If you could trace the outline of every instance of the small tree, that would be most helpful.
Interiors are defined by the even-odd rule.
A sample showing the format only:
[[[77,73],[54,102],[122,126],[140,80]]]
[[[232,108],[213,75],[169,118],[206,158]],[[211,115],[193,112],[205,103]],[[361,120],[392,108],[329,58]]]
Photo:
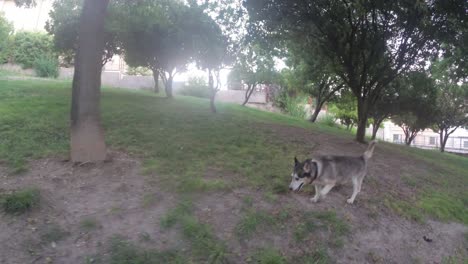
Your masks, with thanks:
[[[459,78],[454,78],[452,71],[453,64],[449,64],[450,61],[446,60],[442,60],[433,64],[432,69],[432,74],[436,84],[437,92],[435,122],[433,130],[439,134],[440,140],[440,151],[444,153],[448,138],[458,127],[468,126],[468,85]]]
[[[166,95],[169,99],[173,97],[172,85],[175,75],[180,72],[185,70],[186,64],[191,60],[193,55],[192,34],[193,19],[190,19],[193,15],[194,10],[182,2],[169,0],[153,1],[149,0],[135,1],[124,1],[122,0],[113,5],[110,27],[118,31],[118,38],[122,41],[126,63],[133,67],[141,66],[150,68],[153,72],[153,76],[155,79],[155,91],[159,90],[158,83],[160,77],[165,87]]]
[[[405,135],[405,144],[410,145],[418,133],[431,126],[434,121],[434,108],[436,97],[436,90],[433,80],[428,77],[426,73],[422,72],[411,72],[406,75],[402,85],[406,88],[399,90],[398,103],[399,109],[392,118],[395,123],[401,127]]]
[[[315,122],[324,104],[332,99],[344,86],[344,84],[338,76],[333,73],[332,69],[327,60],[317,54],[313,54],[308,51],[312,48],[310,44],[302,42],[300,43],[292,43],[288,44],[288,63],[292,69],[291,68],[292,78],[289,78],[291,88],[299,90],[313,97],[315,101],[313,113],[310,118],[310,122]]]
[[[10,37],[12,34],[14,30],[13,24],[6,19],[3,13],[0,12],[0,63],[6,62],[8,57],[8,49]]]
[[[402,89],[404,89],[403,78],[399,77],[394,80],[386,86],[382,93],[377,99],[375,103],[369,111],[369,121],[372,125],[372,140],[375,139],[379,128],[380,128],[383,121],[398,113],[400,106],[398,99]]]
[[[290,40],[298,43],[308,41],[313,42],[315,48],[309,52],[317,52],[326,57],[333,67],[334,71],[351,90],[357,99],[358,115],[359,120],[356,140],[363,143],[370,110],[381,95],[385,87],[399,75],[416,66],[427,56],[428,46],[432,43],[434,30],[432,26],[438,24],[431,12],[431,1],[410,1],[406,0],[382,1],[367,0],[363,1],[339,1],[269,0],[246,0],[245,5],[249,11],[251,32],[264,38],[279,38],[283,40]]]
[[[73,63],[73,59],[76,53],[78,42],[78,36],[80,17],[83,6],[83,0],[57,0],[53,2],[52,10],[49,13],[49,19],[46,23],[45,28],[48,33],[52,35],[55,48],[58,51],[65,63],[69,65]],[[122,54],[121,46],[118,41],[116,33],[106,26],[103,35],[105,43],[101,64],[103,66],[116,54]]]
[[[190,4],[191,14],[189,23],[192,25],[190,32],[192,34],[193,56],[199,68],[207,71],[208,75],[208,85],[210,93],[210,108],[213,113],[217,112],[215,104],[215,98],[220,86],[220,72],[223,66],[230,62],[230,51],[228,48],[229,44],[228,39],[224,34],[220,26],[209,14],[211,10],[216,10],[220,8],[217,3],[198,5],[195,1],[191,1]]]
[[[274,68],[275,64],[272,55],[257,44],[253,44],[251,45],[246,45],[237,56],[237,60],[232,70],[229,75],[228,81],[231,83],[242,83],[245,87],[245,96],[242,105],[245,106],[248,102],[251,96],[260,84],[272,84],[278,77],[278,75]]]
[[[357,108],[356,99],[349,90],[345,90],[335,99],[333,104],[329,107],[329,111],[333,114],[335,119],[339,120],[340,123],[345,126],[347,130],[351,130],[356,125],[358,121]]]

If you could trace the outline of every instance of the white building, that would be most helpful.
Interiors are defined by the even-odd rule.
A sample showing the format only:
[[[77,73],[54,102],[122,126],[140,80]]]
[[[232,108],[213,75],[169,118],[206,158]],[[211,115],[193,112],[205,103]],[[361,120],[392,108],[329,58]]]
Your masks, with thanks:
[[[450,135],[447,141],[445,148],[446,152],[464,153],[468,153],[468,130],[463,128],[458,128],[454,133]],[[399,144],[404,144],[405,135],[402,129],[398,126],[390,121],[387,121],[383,123],[384,128],[379,129],[376,137],[382,140]],[[417,134],[411,145],[411,146],[428,149],[438,149],[440,146],[440,139],[439,135],[430,129],[427,129]],[[368,129],[366,134],[371,135],[372,131],[371,129]]]

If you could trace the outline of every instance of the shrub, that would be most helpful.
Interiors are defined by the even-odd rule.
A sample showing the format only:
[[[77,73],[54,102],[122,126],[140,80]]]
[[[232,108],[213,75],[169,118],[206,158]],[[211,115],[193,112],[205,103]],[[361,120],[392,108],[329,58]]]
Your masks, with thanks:
[[[15,63],[19,64],[24,68],[32,68],[36,60],[43,56],[53,57],[54,52],[53,45],[52,37],[46,34],[38,32],[32,32],[22,31],[15,34],[12,38],[11,43],[10,60]]]
[[[20,191],[15,192],[11,194],[5,196],[3,202],[3,207],[6,213],[22,213],[38,205],[40,198],[40,194],[38,189],[32,188],[33,189],[28,189]]]
[[[57,58],[55,57],[42,56],[35,60],[34,65],[34,69],[37,75],[37,76],[42,77],[57,78],[59,74],[59,63]]]
[[[318,120],[318,123],[326,126],[333,127],[339,127],[339,126],[336,122],[336,118],[332,115],[326,114],[328,115],[326,115]]]
[[[3,13],[0,13],[0,63],[4,63],[7,62],[9,50],[9,40],[12,33],[14,29],[12,23],[9,22],[5,17]]]
[[[181,89],[180,94],[182,95],[198,97],[203,98],[210,98],[210,90],[204,78],[198,77],[193,77],[189,79],[188,84],[187,84]]]
[[[299,95],[295,97],[293,97],[287,96],[285,102],[285,110],[289,115],[300,118],[304,118],[306,117],[306,113],[305,106],[307,103],[307,98],[308,97]]]

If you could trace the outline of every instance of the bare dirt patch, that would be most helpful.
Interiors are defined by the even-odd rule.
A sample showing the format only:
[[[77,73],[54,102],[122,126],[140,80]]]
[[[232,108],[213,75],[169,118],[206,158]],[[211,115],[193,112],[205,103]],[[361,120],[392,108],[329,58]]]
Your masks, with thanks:
[[[91,164],[74,165],[54,159],[37,160],[31,163],[29,172],[22,175],[8,176],[3,170],[1,177],[3,191],[14,190],[35,185],[41,192],[41,206],[31,212],[16,216],[0,214],[0,263],[85,263],[86,257],[96,255],[105,258],[107,241],[114,235],[121,235],[137,242],[143,237],[151,242],[151,246],[163,250],[176,247],[183,248],[176,232],[161,232],[159,220],[175,202],[172,196],[162,191],[156,186],[145,185],[145,178],[140,173],[140,163],[122,153],[112,153],[112,161],[95,165]],[[54,229],[63,231],[63,235],[50,234]]]

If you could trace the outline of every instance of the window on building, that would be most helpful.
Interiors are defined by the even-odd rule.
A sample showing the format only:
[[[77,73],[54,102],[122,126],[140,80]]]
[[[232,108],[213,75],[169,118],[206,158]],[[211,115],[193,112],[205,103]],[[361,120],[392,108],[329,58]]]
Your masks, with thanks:
[[[436,145],[436,139],[437,141],[436,137],[430,137],[429,140],[429,144],[432,145]]]
[[[468,148],[468,141],[464,141],[463,146],[463,148]]]
[[[393,134],[393,142],[396,143],[400,143],[401,141],[401,135],[399,134]]]

